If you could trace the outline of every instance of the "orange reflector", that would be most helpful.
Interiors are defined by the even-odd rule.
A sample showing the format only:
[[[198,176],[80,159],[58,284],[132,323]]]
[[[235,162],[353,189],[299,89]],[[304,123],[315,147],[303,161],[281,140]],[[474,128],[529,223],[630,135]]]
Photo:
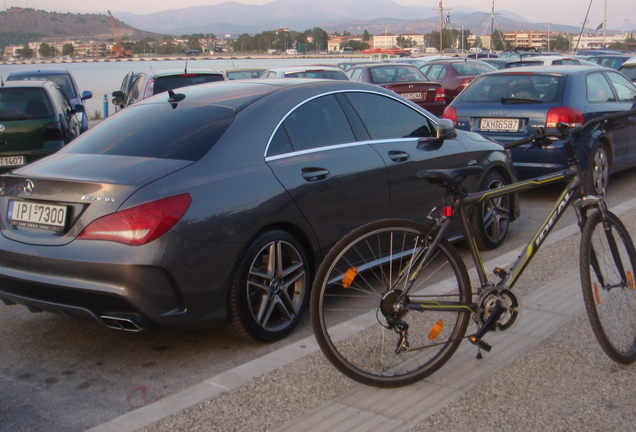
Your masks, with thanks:
[[[441,332],[443,328],[444,325],[442,320],[440,320],[435,323],[430,331],[428,336],[429,340],[432,340],[437,338]]]
[[[629,289],[634,290],[634,282],[633,273],[630,271],[628,271],[627,274],[627,280]]]
[[[348,269],[344,276],[342,280],[342,284],[343,288],[347,288],[351,286],[351,284],[356,276],[357,276],[357,268],[353,267]]]
[[[593,286],[593,290],[596,303],[600,305],[601,301],[599,294],[598,288],[598,284],[594,282]]]

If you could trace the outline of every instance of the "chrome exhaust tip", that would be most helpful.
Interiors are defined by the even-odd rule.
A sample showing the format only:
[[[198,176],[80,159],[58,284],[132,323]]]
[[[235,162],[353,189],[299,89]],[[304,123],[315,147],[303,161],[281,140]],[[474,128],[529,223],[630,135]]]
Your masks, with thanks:
[[[144,330],[144,328],[133,320],[129,318],[126,318],[113,316],[102,315],[100,318],[101,322],[107,327],[112,329],[130,332],[140,332]]]

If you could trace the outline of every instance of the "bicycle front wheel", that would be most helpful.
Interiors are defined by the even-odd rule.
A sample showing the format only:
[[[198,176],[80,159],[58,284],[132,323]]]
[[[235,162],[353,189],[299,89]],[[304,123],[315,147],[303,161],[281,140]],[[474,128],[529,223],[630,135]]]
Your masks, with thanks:
[[[585,306],[594,333],[602,348],[609,357],[618,363],[627,364],[636,361],[636,290],[634,286],[634,270],[636,266],[636,254],[633,243],[626,228],[617,216],[609,212],[606,221],[600,212],[595,212],[590,215],[583,228],[581,241],[580,258],[581,279]]]
[[[338,370],[358,382],[381,387],[393,387],[413,383],[435,372],[451,357],[461,343],[470,320],[471,289],[468,274],[460,255],[448,241],[443,240],[427,265],[419,274],[404,304],[412,305],[396,312],[393,307],[404,286],[401,275],[412,274],[415,253],[425,247],[430,228],[413,221],[390,219],[370,223],[350,233],[334,246],[320,267],[312,289],[311,308],[313,330],[323,353]]]

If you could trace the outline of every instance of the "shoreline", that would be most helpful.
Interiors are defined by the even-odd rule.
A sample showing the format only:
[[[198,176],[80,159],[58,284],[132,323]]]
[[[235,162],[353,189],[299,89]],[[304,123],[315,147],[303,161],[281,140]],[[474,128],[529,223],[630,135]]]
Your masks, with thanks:
[[[344,59],[359,58],[366,59],[371,55],[359,53],[361,54],[350,54],[346,55],[338,54],[330,54],[322,55],[318,54],[310,55],[272,55],[262,54],[231,56],[211,56],[207,57],[201,56],[195,57],[179,56],[157,57],[110,58],[79,59],[61,60],[50,59],[46,60],[6,60],[0,61],[0,65],[17,65],[40,64],[60,64],[83,63],[137,62],[152,61],[197,61],[201,60],[205,61],[224,60],[264,59],[301,59],[324,58]]]

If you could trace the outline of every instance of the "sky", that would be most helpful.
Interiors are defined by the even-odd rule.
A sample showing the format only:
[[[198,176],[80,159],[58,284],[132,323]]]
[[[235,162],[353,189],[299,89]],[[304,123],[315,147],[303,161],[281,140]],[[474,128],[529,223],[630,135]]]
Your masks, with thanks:
[[[165,0],[111,0],[107,2],[67,0],[3,0],[2,9],[13,7],[31,8],[48,11],[80,13],[102,13],[109,8],[116,16],[116,12],[128,12],[138,14],[145,14],[191,6],[210,5],[221,3],[227,0]],[[495,0],[495,10],[506,10],[516,13],[532,22],[543,23],[565,24],[580,27],[584,21],[590,0]],[[636,28],[636,9],[632,0],[592,0],[587,26],[595,28],[603,22],[605,2],[608,6],[607,14],[608,28],[623,30],[631,30]],[[467,6],[477,11],[490,12],[493,4],[492,0],[443,0],[443,9],[450,9],[451,18],[453,7]],[[439,0],[392,0],[396,3],[403,5],[413,5],[430,6],[432,10],[439,7]],[[273,0],[232,0],[239,3],[250,4],[264,4]]]

